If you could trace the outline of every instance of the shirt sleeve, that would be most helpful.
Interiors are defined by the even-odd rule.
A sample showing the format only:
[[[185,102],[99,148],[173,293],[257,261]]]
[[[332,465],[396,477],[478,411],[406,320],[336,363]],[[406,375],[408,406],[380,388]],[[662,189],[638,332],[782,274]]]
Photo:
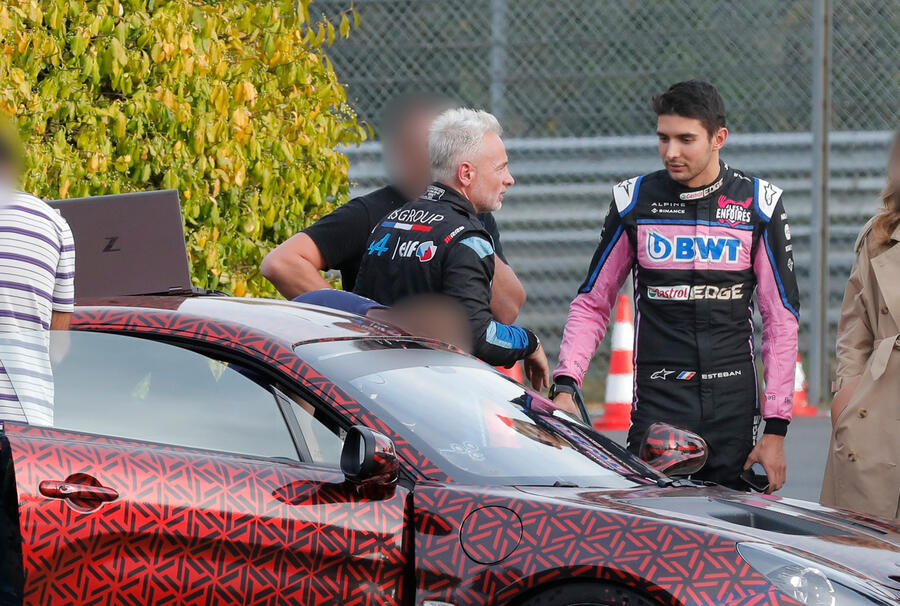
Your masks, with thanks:
[[[491,237],[493,241],[494,250],[497,257],[501,259],[504,263],[508,264],[508,262],[503,251],[499,230],[499,228],[492,213],[483,213],[478,215],[485,229]]]
[[[635,262],[635,254],[615,202],[611,204],[601,232],[600,241],[591,261],[587,277],[579,289],[579,293],[571,303],[561,343],[558,368],[554,371],[554,381],[568,383],[567,378],[581,385],[591,359],[605,334],[617,293]]]
[[[494,250],[490,242],[480,234],[463,234],[448,255],[444,264],[442,293],[452,297],[462,304],[469,319],[473,340],[473,354],[487,363],[497,366],[508,366],[532,353],[537,347],[537,338],[531,331],[516,325],[502,324],[494,320],[490,309],[491,283],[494,267]]]
[[[354,198],[310,226],[303,230],[314,242],[322,254],[328,269],[334,269],[362,256],[369,237],[373,219],[369,218],[369,213],[361,198]]]
[[[56,312],[67,313],[73,312],[75,295],[74,288],[75,262],[75,249],[73,236],[70,227],[63,219],[60,231],[60,255],[55,274],[54,290],[52,297],[52,310]]]
[[[757,280],[757,298],[763,322],[762,341],[762,357],[764,368],[765,387],[762,413],[767,422],[765,433],[782,433],[792,416],[793,392],[798,345],[799,293],[795,275],[790,230],[782,201],[779,199],[764,228],[753,263],[754,272]]]

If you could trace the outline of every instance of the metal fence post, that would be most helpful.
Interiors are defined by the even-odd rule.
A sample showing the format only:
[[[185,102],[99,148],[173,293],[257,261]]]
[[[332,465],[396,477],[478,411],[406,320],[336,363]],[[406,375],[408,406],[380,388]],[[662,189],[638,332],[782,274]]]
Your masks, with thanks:
[[[811,242],[813,251],[812,259],[815,266],[810,273],[813,283],[811,312],[809,352],[809,399],[815,405],[821,403],[828,391],[826,385],[830,372],[829,358],[827,354],[827,342],[830,333],[827,315],[828,303],[828,267],[827,256],[829,240],[828,208],[829,188],[829,134],[831,115],[830,82],[832,10],[831,0],[813,0],[814,56],[813,63],[812,112],[813,158],[813,210],[811,218],[812,234]]]
[[[507,39],[507,0],[491,0],[491,36],[490,95],[491,111],[502,124],[505,111],[506,51]]]

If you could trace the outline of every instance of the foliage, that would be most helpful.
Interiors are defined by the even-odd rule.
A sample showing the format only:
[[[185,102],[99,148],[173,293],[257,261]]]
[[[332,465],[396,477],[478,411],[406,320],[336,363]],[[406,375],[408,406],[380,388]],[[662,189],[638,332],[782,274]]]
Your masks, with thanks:
[[[6,0],[0,8],[0,111],[14,117],[25,148],[23,189],[48,199],[167,188],[180,190],[195,284],[229,290],[235,295],[273,293],[257,269],[263,253],[347,197],[347,159],[333,147],[362,141],[368,135],[346,103],[346,95],[322,49],[358,25],[358,17],[352,6],[335,18],[310,21],[310,1],[74,0]]]

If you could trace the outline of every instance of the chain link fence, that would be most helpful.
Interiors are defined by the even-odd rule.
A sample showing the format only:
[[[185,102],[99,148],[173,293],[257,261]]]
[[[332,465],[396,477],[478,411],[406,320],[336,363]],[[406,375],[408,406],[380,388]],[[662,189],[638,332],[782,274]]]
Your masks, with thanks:
[[[811,217],[813,209],[812,122],[814,51],[814,0],[681,0],[666,2],[621,0],[353,0],[362,26],[328,53],[357,113],[377,131],[382,107],[398,94],[428,91],[443,94],[462,104],[487,109],[500,116],[516,182],[497,217],[507,256],[530,294],[519,320],[536,331],[555,354],[568,305],[586,271],[609,200],[611,186],[618,180],[659,169],[649,99],[680,79],[703,78],[715,84],[725,99],[731,136],[722,156],[728,163],[782,185],[795,239],[798,279],[806,310],[813,295],[826,297],[830,330],[824,341],[833,345],[840,302],[852,260],[852,244],[862,224],[877,210],[891,130],[900,126],[900,45],[900,0],[840,0],[831,13],[831,119],[828,286],[821,295],[812,290]],[[385,181],[377,141],[348,151],[355,194],[371,190]],[[604,343],[592,367],[593,396],[600,400],[609,344]],[[321,0],[312,7],[332,16],[348,7],[350,0]],[[809,347],[809,313],[802,316],[801,349]]]

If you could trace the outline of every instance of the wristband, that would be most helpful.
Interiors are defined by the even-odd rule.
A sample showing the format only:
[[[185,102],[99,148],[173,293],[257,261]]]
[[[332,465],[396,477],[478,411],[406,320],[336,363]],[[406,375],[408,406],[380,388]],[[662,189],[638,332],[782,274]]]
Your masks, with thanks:
[[[559,393],[566,393],[570,395],[574,396],[575,392],[575,388],[570,385],[558,383],[554,383],[550,388],[548,396],[552,401]]]

